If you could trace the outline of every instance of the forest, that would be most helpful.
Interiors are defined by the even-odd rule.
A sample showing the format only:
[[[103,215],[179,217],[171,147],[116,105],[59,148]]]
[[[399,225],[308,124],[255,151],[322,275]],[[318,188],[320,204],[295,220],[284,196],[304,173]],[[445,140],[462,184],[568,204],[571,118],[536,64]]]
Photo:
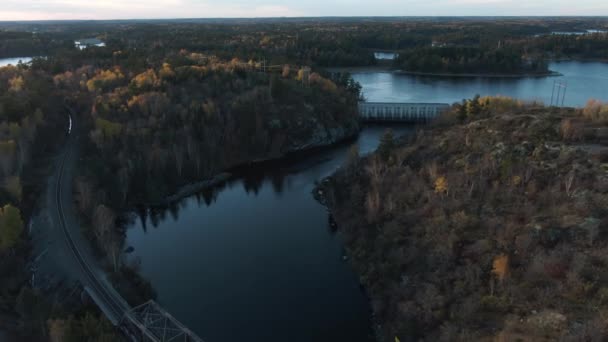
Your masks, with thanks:
[[[291,63],[316,67],[347,67],[376,65],[373,51],[392,51],[407,55],[411,51],[434,47],[474,48],[501,53],[499,46],[504,48],[505,61],[517,64],[517,59],[511,60],[512,52],[527,59],[558,58],[594,58],[605,59],[607,20],[603,18],[552,17],[548,18],[504,18],[497,20],[489,18],[313,18],[275,19],[173,20],[74,22],[30,22],[0,23],[0,58],[6,57],[70,55],[74,58],[72,41],[88,37],[101,38],[110,47],[105,51],[122,51],[129,54],[133,65],[145,60],[159,62],[168,50],[204,51],[221,59],[266,60],[269,66]],[[593,34],[551,34],[555,32],[584,32],[589,29],[601,31]]]
[[[608,46],[606,33],[575,35],[553,35],[560,31],[608,30],[608,20],[600,18],[508,18],[501,20],[477,18],[301,18],[279,19],[9,22],[0,22],[0,58],[34,56],[32,63],[0,67],[0,329],[18,332],[25,340],[60,335],[71,341],[87,336],[116,340],[115,332],[93,307],[70,302],[57,305],[53,295],[31,287],[29,267],[33,258],[28,226],[66,136],[67,112],[74,111],[82,141],[79,173],[73,183],[82,226],[119,291],[135,303],[153,297],[153,288],[122,260],[125,213],[138,206],[161,204],[185,186],[205,180],[238,165],[282,157],[294,151],[327,145],[358,134],[357,103],[361,98],[361,87],[347,75],[329,72],[330,67],[375,66],[374,51],[399,52],[393,68],[429,72],[545,73],[547,59],[606,59]],[[410,156],[407,147],[388,138],[373,172],[388,172],[383,187],[402,171],[395,163],[412,157],[412,168],[403,178],[422,183],[415,194],[425,194],[430,201],[449,197],[446,205],[456,205],[465,189],[452,186],[460,175],[445,176],[446,193],[427,191],[437,180],[425,176],[422,160],[438,159],[436,172],[448,171],[441,150],[419,151]],[[367,265],[380,258],[382,266],[359,270],[372,293],[379,317],[387,320],[386,332],[406,337],[410,328],[396,324],[413,303],[398,308],[389,301],[400,295],[396,278],[405,261],[383,260],[384,256],[370,255],[368,242],[362,242],[360,265]],[[352,187],[352,197],[378,211],[369,224],[367,216],[354,229],[387,223],[394,217],[409,220],[425,213],[408,211],[405,218],[392,212],[404,201],[384,206],[375,192],[367,199],[370,182],[362,168],[369,160],[355,160],[351,170],[358,184]],[[561,112],[547,122],[561,119],[570,139],[588,139],[588,121],[597,123],[605,108],[594,104],[585,116]],[[454,108],[459,125],[476,123],[479,115],[489,115],[493,100],[475,99]],[[447,320],[448,305],[442,301],[411,321],[419,335]],[[491,305],[503,304],[503,286],[495,279],[494,293],[480,292]],[[475,170],[488,187],[499,179],[495,164],[491,169]],[[97,37],[106,47],[75,48],[74,40]],[[402,256],[403,249],[396,251],[379,243],[394,258]],[[429,294],[440,293],[441,286],[425,287]],[[492,278],[486,274],[474,279],[476,285]],[[475,213],[466,213],[466,222],[475,222]],[[517,266],[513,250],[503,250]],[[451,219],[452,207],[446,207],[446,220]],[[464,246],[475,237],[457,240]],[[537,192],[546,195],[540,179]],[[589,217],[596,212],[572,213]],[[507,171],[516,167],[505,161]],[[377,241],[373,229],[369,241]],[[525,195],[513,190],[519,200]],[[471,194],[481,196],[474,186]],[[382,239],[395,238],[388,233]]]
[[[321,184],[325,197],[320,199],[329,206],[345,242],[354,267],[369,295],[379,328],[379,340],[416,341],[420,340],[449,341],[533,340],[600,341],[607,333],[604,315],[608,312],[608,263],[606,227],[607,221],[608,181],[605,170],[608,115],[608,104],[592,101],[583,109],[557,108],[505,98],[477,97],[456,105],[439,119],[410,138],[400,141],[388,130],[375,154],[362,158],[353,153],[341,170]]]
[[[90,239],[118,290],[131,302],[137,304],[154,297],[154,292],[131,266],[122,261],[124,233],[121,223],[135,206],[162,203],[166,197],[179,191],[180,187],[211,178],[231,167],[260,160],[279,158],[292,152],[328,145],[358,134],[357,102],[360,98],[360,87],[346,74],[330,75],[302,64],[288,63],[272,66],[255,59],[222,58],[202,52],[165,48],[162,56],[122,45],[120,51],[110,40],[107,48],[76,49],[68,44],[54,49],[35,40],[30,47],[46,56],[36,58],[30,63],[0,68],[0,266],[0,329],[7,329],[29,340],[56,335],[68,340],[80,340],[84,336],[106,340],[117,340],[116,332],[94,307],[71,301],[56,301],[63,288],[42,290],[30,284],[31,244],[27,236],[28,221],[36,208],[57,154],[64,142],[68,124],[68,112],[73,114],[74,128],[83,137],[79,173],[74,181],[76,202],[85,235]],[[17,47],[27,35],[4,32],[9,38],[4,47]],[[24,47],[18,54],[31,52]]]
[[[535,59],[524,59],[521,54],[512,49],[496,48],[498,49],[484,49],[472,47],[431,47],[411,50],[406,53],[401,53],[394,63],[402,67],[404,71],[412,72],[457,74],[466,73],[507,74],[548,74],[547,62],[543,58]]]

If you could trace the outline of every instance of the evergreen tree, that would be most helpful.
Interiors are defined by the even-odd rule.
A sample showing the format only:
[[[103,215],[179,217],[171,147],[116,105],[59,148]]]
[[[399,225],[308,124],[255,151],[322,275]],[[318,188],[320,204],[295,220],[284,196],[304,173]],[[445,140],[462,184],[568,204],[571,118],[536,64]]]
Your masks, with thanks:
[[[394,137],[392,130],[388,129],[383,135],[380,142],[378,149],[378,152],[380,156],[384,161],[388,161],[389,158],[391,153],[395,146],[395,142]]]
[[[7,203],[3,208],[0,208],[0,251],[6,250],[15,246],[23,230],[23,223],[19,209]]]

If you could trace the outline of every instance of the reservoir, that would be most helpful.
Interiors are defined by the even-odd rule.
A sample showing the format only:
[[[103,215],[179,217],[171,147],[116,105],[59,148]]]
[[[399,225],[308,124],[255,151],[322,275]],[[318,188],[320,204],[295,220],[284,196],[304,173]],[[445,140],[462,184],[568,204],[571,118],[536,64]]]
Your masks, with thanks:
[[[596,62],[559,62],[549,64],[549,69],[563,74],[563,76],[551,77],[494,78],[472,77],[446,77],[418,76],[376,71],[353,73],[353,78],[363,86],[363,92],[366,99],[371,102],[429,102],[454,103],[466,98],[472,98],[475,94],[486,95],[503,95],[528,100],[537,100],[550,104],[555,82],[560,82],[566,85],[566,92],[564,98],[564,106],[584,106],[587,101],[592,98],[608,101],[608,64]]]
[[[298,159],[246,170],[225,185],[185,199],[166,211],[150,211],[145,219],[136,219],[127,231],[127,244],[135,248],[133,255],[141,261],[141,272],[158,292],[158,302],[173,315],[204,339],[211,342],[252,341],[278,342],[287,341],[373,341],[369,304],[344,254],[340,237],[330,230],[326,209],[315,201],[311,194],[316,182],[331,174],[343,163],[351,145],[356,144],[362,154],[373,151],[387,126],[370,126],[363,129],[356,141],[339,145]],[[476,95],[506,95],[532,100],[550,101],[553,83],[557,80],[567,82],[565,105],[582,106],[590,97],[608,101],[608,64],[571,62],[551,63],[550,68],[565,75],[560,77],[499,79],[493,78],[443,78],[400,75],[379,71],[352,74],[361,84],[368,101],[405,102],[455,102]],[[415,128],[407,126],[390,126],[397,135],[413,134]]]

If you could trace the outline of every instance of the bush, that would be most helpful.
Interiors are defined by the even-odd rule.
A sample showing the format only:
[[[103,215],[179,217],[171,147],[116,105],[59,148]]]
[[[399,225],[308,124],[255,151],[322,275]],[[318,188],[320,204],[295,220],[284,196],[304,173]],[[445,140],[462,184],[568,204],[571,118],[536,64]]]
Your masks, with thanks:
[[[602,103],[600,100],[590,99],[585,106],[582,111],[582,115],[586,118],[594,122],[604,123],[608,123],[608,104]]]

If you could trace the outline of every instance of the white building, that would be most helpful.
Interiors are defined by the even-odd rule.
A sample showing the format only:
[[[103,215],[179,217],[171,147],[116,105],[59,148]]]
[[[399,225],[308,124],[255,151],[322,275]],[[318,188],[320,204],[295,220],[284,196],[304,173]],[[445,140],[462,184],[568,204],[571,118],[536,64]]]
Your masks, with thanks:
[[[89,38],[85,39],[81,39],[74,42],[75,43],[75,47],[81,50],[94,46],[97,47],[104,47],[105,43],[102,41],[96,38]]]

